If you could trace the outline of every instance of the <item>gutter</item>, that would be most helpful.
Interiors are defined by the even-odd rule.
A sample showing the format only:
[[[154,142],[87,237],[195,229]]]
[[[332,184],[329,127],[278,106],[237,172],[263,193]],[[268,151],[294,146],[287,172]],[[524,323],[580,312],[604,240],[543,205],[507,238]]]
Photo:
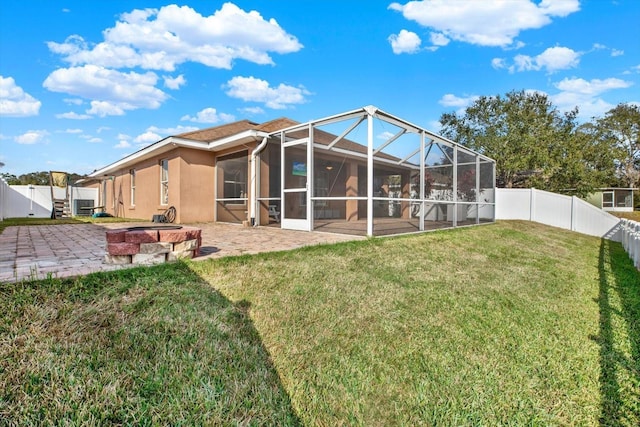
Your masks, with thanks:
[[[251,187],[250,210],[250,221],[252,226],[257,226],[256,221],[256,210],[258,194],[257,190],[257,171],[258,167],[256,162],[257,156],[267,145],[269,137],[265,136],[260,144],[252,151],[251,156]]]

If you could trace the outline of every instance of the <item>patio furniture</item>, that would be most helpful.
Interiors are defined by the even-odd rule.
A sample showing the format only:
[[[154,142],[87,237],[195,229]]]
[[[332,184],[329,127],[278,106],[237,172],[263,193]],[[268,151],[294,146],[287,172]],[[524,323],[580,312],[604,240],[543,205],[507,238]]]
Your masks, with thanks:
[[[269,217],[272,217],[278,224],[280,221],[280,212],[278,212],[277,207],[276,205],[269,205]]]

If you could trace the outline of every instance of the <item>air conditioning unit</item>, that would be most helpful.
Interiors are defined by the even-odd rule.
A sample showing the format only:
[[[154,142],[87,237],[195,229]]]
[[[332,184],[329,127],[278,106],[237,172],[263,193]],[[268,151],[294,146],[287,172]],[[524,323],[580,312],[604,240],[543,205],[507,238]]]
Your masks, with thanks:
[[[74,199],[74,215],[79,216],[91,216],[93,212],[90,208],[94,206],[95,202],[91,199]]]

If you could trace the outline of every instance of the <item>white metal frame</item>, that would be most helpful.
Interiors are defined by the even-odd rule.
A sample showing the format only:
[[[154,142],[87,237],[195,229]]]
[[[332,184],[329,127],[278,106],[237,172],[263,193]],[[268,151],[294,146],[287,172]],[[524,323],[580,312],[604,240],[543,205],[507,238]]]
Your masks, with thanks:
[[[397,165],[405,163],[409,166],[419,170],[420,182],[425,183],[426,156],[431,151],[426,149],[427,145],[443,145],[453,149],[451,163],[453,184],[453,197],[451,201],[438,201],[427,198],[424,189],[424,185],[420,185],[419,200],[400,198],[396,201],[408,201],[412,203],[421,203],[419,231],[424,231],[424,203],[442,203],[450,205],[476,205],[479,211],[481,205],[492,205],[495,219],[495,199],[490,202],[483,202],[476,198],[476,202],[458,201],[457,189],[458,179],[458,166],[475,163],[476,171],[476,195],[480,194],[480,170],[482,161],[494,164],[492,180],[495,189],[495,160],[465,148],[446,138],[384,112],[371,105],[360,109],[294,126],[274,132],[270,136],[280,135],[281,142],[281,227],[309,231],[313,230],[314,213],[312,204],[316,201],[347,200],[367,200],[367,226],[366,235],[374,236],[374,200],[379,199],[374,196],[374,163]],[[366,160],[367,168],[367,197],[315,197],[313,177],[314,173],[314,152],[315,148]],[[285,189],[285,169],[284,164],[286,148],[306,142],[307,156],[307,179],[305,188],[297,188]],[[420,136],[419,148],[410,155],[398,161],[375,156],[387,146],[406,133],[414,133]],[[365,119],[367,123],[367,153],[363,154],[337,147],[336,144],[361,124]],[[313,132],[315,127],[327,125],[352,119],[356,119],[354,123],[327,145],[314,143]],[[286,218],[286,205],[285,194],[294,192],[305,193],[307,205],[307,216],[305,220]],[[373,122],[374,118],[396,126],[401,129],[378,147],[374,147]],[[308,138],[291,141],[286,139],[287,132],[308,130]],[[458,150],[466,152],[475,157],[474,163],[458,163]],[[418,165],[406,163],[408,159],[420,152],[420,161]],[[457,209],[453,209],[452,227],[458,226]],[[266,199],[255,196],[255,203]],[[479,213],[476,217],[476,225],[481,222]]]
[[[309,137],[291,141],[286,141],[285,132],[281,132],[281,199],[280,222],[282,228],[305,231],[311,231],[313,228],[313,210],[312,203],[309,197],[313,179],[312,145],[313,137],[311,132]],[[306,149],[306,180],[305,187],[291,188],[285,188],[286,179],[285,156],[287,148],[304,145]],[[304,197],[306,206],[306,219],[292,218],[288,218],[286,214],[287,210],[285,194],[297,193]]]

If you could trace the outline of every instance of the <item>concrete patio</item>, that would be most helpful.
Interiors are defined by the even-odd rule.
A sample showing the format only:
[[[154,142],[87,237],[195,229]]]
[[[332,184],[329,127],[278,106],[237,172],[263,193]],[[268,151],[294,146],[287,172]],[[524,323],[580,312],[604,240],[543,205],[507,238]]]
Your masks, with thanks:
[[[151,224],[123,223],[111,223],[107,224],[69,224],[38,226],[8,226],[0,236],[0,282],[13,282],[29,279],[41,279],[49,277],[71,277],[99,271],[107,271],[132,267],[103,263],[106,252],[105,230],[123,228]],[[364,237],[329,233],[292,231],[269,227],[250,228],[232,224],[216,223],[188,224],[202,229],[201,255],[193,260],[200,260],[228,256],[274,251],[289,250],[305,246],[362,239]]]

